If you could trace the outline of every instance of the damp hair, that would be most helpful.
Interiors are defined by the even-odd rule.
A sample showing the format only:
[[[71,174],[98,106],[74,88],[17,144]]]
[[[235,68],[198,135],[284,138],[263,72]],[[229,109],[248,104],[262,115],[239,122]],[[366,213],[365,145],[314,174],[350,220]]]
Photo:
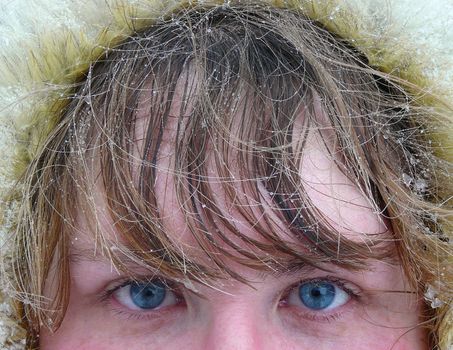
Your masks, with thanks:
[[[434,154],[426,135],[431,132],[425,120],[442,117],[417,102],[416,87],[369,67],[365,57],[343,40],[297,12],[249,5],[182,10],[142,31],[138,31],[93,64],[76,88],[44,148],[28,169],[18,228],[16,273],[18,297],[31,344],[43,325],[56,329],[62,320],[69,296],[70,239],[77,231],[75,207],[89,218],[99,252],[109,257],[117,269],[132,274],[127,265],[131,262],[174,279],[185,278],[207,284],[216,279],[231,278],[247,283],[245,279],[224,263],[228,259],[254,269],[278,271],[297,268],[303,265],[318,266],[327,263],[350,269],[366,268],[365,260],[370,258],[387,259],[398,257],[413,286],[422,295],[428,284],[447,292],[449,287],[436,284],[439,279],[439,262],[448,259],[450,249],[447,235],[439,220],[449,212],[437,203],[441,195],[439,188],[449,169]],[[306,140],[306,130],[328,130],[331,156],[343,172],[369,200],[370,207],[391,223],[392,237],[377,234],[357,243],[341,237],[311,202],[298,171]],[[175,160],[168,170],[175,180],[174,191],[190,232],[210,262],[209,266],[187,256],[171,241],[162,223],[155,187],[156,165],[169,119],[178,121],[171,145]],[[259,234],[260,240],[243,235],[217,204],[211,185],[213,175],[229,201]],[[95,176],[101,183],[109,214],[124,243],[112,242],[100,229],[93,197]],[[435,345],[438,327],[446,313],[446,307],[433,311],[427,308],[423,319]],[[56,295],[51,302],[44,299],[44,286],[51,272]],[[303,131],[295,136],[295,122],[303,112]],[[286,240],[277,232],[282,224],[294,239]],[[172,104],[176,97],[180,102],[179,114],[171,115]],[[264,211],[269,204],[278,221],[278,226]],[[214,153],[214,164],[206,161]],[[261,194],[263,188],[271,202]],[[136,150],[138,137],[142,146]],[[136,133],[139,125],[144,134]]]

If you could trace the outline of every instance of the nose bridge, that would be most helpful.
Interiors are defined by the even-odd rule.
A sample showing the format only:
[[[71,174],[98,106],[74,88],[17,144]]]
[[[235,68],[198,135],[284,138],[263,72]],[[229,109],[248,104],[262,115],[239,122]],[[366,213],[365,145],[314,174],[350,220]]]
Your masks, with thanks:
[[[257,350],[270,349],[265,345],[266,337],[266,328],[265,315],[261,315],[251,302],[250,305],[232,302],[216,305],[213,309],[212,316],[206,333],[205,350]]]

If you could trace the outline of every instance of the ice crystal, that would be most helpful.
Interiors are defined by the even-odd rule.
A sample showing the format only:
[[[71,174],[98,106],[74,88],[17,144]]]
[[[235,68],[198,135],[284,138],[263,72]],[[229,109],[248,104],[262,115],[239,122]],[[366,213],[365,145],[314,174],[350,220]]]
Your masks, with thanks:
[[[436,308],[440,307],[444,305],[444,302],[440,299],[438,297],[438,293],[439,293],[437,289],[431,285],[428,285],[428,287],[426,291],[424,296],[425,298],[425,300],[429,301],[432,308]]]

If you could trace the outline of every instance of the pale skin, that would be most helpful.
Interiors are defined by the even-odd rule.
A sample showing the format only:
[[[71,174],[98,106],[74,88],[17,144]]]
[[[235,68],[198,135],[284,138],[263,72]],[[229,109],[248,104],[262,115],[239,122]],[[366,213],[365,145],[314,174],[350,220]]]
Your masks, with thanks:
[[[79,350],[167,349],[269,350],[273,349],[292,350],[314,349],[323,350],[427,350],[426,335],[422,328],[416,326],[420,323],[421,305],[420,298],[413,292],[399,264],[369,260],[367,270],[353,272],[329,265],[331,273],[315,269],[305,269],[290,273],[275,274],[270,271],[258,272],[231,262],[231,267],[251,281],[250,286],[233,280],[220,281],[209,286],[197,283],[190,284],[179,281],[172,283],[172,290],[165,288],[165,296],[156,307],[144,309],[134,301],[128,277],[115,270],[108,259],[94,252],[94,241],[90,234],[79,234],[72,240],[72,253],[80,257],[71,262],[71,282],[69,306],[60,328],[54,334],[43,329],[40,335],[40,349],[45,350]],[[378,234],[385,238],[391,237],[389,225],[375,212],[357,186],[345,177],[333,162],[319,134],[310,132],[300,171],[311,200],[337,230],[346,237],[360,241],[365,240],[365,234]],[[189,254],[197,256],[199,251],[187,231],[173,188],[173,181],[166,170],[172,162],[171,148],[164,145],[158,166],[162,169],[155,191],[161,194],[160,206],[167,231],[172,240]],[[314,281],[326,283],[336,290],[333,300],[326,308],[314,309],[307,306],[300,294],[301,286]],[[234,209],[223,201],[223,207],[250,238],[258,236],[252,227],[234,214]],[[105,233],[113,238],[118,236],[109,217],[100,215],[101,226]],[[104,212],[105,204],[100,193],[96,198],[100,213]],[[81,231],[88,232],[86,221],[79,214]],[[167,139],[171,141],[172,127],[170,123]],[[223,194],[218,192],[219,202],[222,203]],[[176,102],[173,110],[179,110]]]

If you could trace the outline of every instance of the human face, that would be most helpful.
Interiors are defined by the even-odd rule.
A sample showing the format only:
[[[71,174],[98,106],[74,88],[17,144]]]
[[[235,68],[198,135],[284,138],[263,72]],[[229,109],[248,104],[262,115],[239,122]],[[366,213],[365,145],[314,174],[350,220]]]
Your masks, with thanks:
[[[175,350],[184,349],[226,349],[231,350],[266,349],[300,350],[307,349],[334,350],[418,350],[427,349],[425,332],[419,327],[421,304],[416,294],[412,292],[400,264],[369,259],[367,269],[352,271],[333,266],[325,266],[328,270],[309,268],[285,273],[259,272],[232,262],[230,267],[248,279],[248,284],[233,280],[224,280],[207,285],[184,281],[161,281],[154,276],[148,276],[148,282],[134,282],[114,268],[107,258],[96,252],[92,233],[73,236],[71,255],[78,257],[70,263],[71,280],[69,306],[60,328],[52,334],[43,329],[40,335],[40,345],[42,350],[163,349]],[[390,239],[391,233],[383,219],[375,212],[359,189],[344,175],[333,161],[322,134],[310,130],[299,172],[312,202],[328,219],[330,224],[345,237],[362,242],[367,240],[368,235],[379,235],[384,239]],[[164,224],[170,238],[190,255],[197,255],[198,250],[186,227],[184,218],[176,199],[173,180],[164,169],[168,169],[172,161],[171,147],[163,145],[158,166],[161,172],[156,186]],[[228,204],[219,189],[219,200],[246,235],[256,238],[257,234]],[[118,235],[110,218],[99,214],[102,230],[114,240]],[[85,218],[79,213],[80,231],[90,231]],[[102,198],[97,196],[99,213],[107,212]],[[170,125],[166,141],[170,146],[172,133]],[[137,266],[137,276],[141,273]]]

